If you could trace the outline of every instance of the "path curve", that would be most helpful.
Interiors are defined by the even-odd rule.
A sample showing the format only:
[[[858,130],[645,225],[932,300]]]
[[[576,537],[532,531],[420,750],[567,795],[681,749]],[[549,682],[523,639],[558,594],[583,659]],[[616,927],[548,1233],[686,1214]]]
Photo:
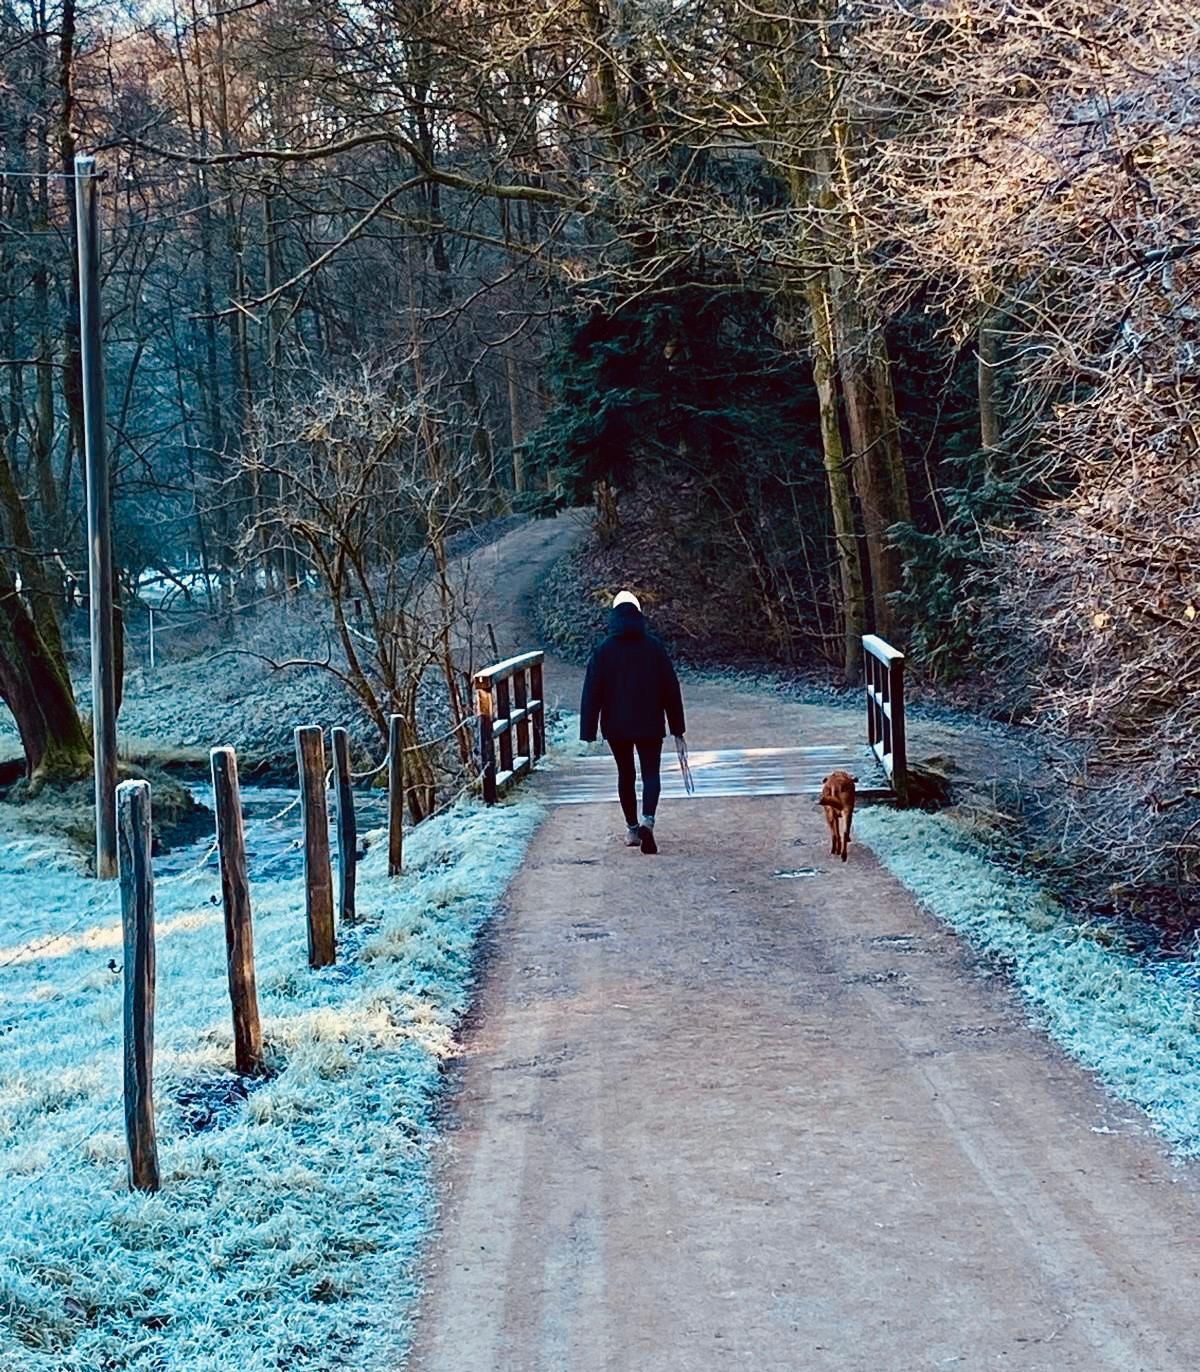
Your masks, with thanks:
[[[1021,1372],[1174,1372],[1195,1362],[1196,1169],[1174,1166],[1131,1108],[1113,1102],[1027,1022],[1011,991],[856,844],[846,866],[828,858],[820,816],[810,802],[774,798],[675,802],[660,817],[661,853],[652,859],[620,846],[617,806],[558,807],[548,815],[510,892],[462,1054],[440,1184],[445,1204],[430,1250],[410,1372],[698,1372],[736,1366],[767,1372],[907,1372],[911,1369],[1017,1369]],[[823,731],[858,726],[846,713],[708,686],[688,692],[689,737],[700,743],[818,742]],[[568,534],[549,526],[541,554],[522,559],[500,548],[494,556],[518,604]],[[551,662],[546,694],[573,703],[579,673]],[[505,631],[524,633],[518,610]]]

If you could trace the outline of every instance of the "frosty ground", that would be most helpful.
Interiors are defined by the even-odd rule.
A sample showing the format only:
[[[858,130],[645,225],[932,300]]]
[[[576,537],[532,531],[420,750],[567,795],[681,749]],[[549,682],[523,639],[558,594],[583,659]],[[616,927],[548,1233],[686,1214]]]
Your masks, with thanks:
[[[306,969],[303,892],[287,835],[260,823],[251,868],[259,988],[271,1074],[247,1091],[233,1074],[219,888],[211,863],[200,872],[178,851],[159,861],[157,926],[159,944],[156,1091],[164,1190],[152,1199],[127,1194],[121,1107],[121,946],[116,892],[82,874],[86,856],[31,828],[32,808],[0,805],[0,1199],[8,1222],[0,1239],[0,1366],[18,1372],[136,1368],[258,1369],[394,1367],[403,1351],[411,1308],[411,1264],[432,1207],[426,1164],[437,1145],[432,1121],[441,1074],[469,995],[475,938],[496,909],[539,815],[529,799],[485,812],[467,801],[417,827],[406,839],[406,876],[389,882],[377,843],[359,870],[359,924],[340,931],[339,966],[317,974]],[[354,710],[332,677],[318,670],[273,673],[259,657],[208,652],[131,678],[121,719],[124,746],[206,763],[208,744],[233,741],[246,761],[288,759],[296,722],[354,723]],[[258,612],[237,643],[275,656],[314,655],[312,605],[283,606]],[[562,523],[494,544],[480,555],[512,567],[489,580],[519,595],[540,569],[530,541],[552,560]],[[489,609],[493,630],[505,650],[516,631],[500,606]]]
[[[1114,1095],[1144,1110],[1153,1126],[1181,1157],[1200,1157],[1200,1015],[1194,959],[1152,960],[1127,948],[1120,929],[1102,921],[1089,922],[1063,909],[1030,879],[1005,871],[974,850],[947,818],[913,812],[899,813],[876,808],[863,811],[857,819],[858,835],[925,908],[1003,968],[1023,994],[1034,1018],[1070,1055],[1095,1074]]]
[[[406,878],[389,883],[376,841],[360,873],[361,925],[342,930],[339,966],[317,974],[305,968],[302,885],[257,865],[253,890],[260,991],[273,1075],[246,1092],[233,1075],[219,890],[211,870],[159,883],[158,1109],[164,1188],[156,1198],[126,1192],[120,1094],[121,950],[115,891],[87,879],[63,848],[20,827],[20,810],[0,808],[0,1190],[8,1224],[0,1242],[0,1367],[35,1372],[195,1367],[201,1371],[398,1367],[408,1336],[415,1292],[414,1262],[434,1212],[429,1168],[443,1150],[433,1126],[435,1103],[458,1021],[472,993],[472,948],[518,866],[540,815],[534,798],[486,812],[465,804],[420,826],[408,837]],[[1116,929],[1063,912],[1029,879],[988,861],[954,817],[862,810],[857,835],[932,914],[1013,978],[1033,1018],[1119,1097],[1140,1107],[1180,1156],[1200,1153],[1200,1026],[1189,962],[1158,963],[1135,955]],[[181,747],[229,739],[231,729],[286,749],[296,716],[336,719],[328,699],[271,701],[271,676],[257,666],[220,684],[225,663],[189,700],[183,664],[157,687],[175,715],[144,699],[145,718]],[[859,708],[785,701],[728,681],[692,680],[685,687],[711,742],[732,744],[860,734]],[[529,532],[547,545],[534,557],[521,536],[487,551],[486,584],[508,588],[512,603],[488,607],[503,647],[532,642],[521,599],[564,533],[551,524]],[[575,719],[555,726],[551,767],[600,749],[578,744]],[[595,917],[609,898],[591,901],[576,881],[552,923]],[[547,698],[578,699],[578,683],[564,663],[547,665]],[[581,842],[599,842],[617,813],[593,806]],[[627,854],[618,848],[577,871],[597,880]],[[729,856],[706,845],[696,856],[702,870]],[[915,746],[934,735],[915,719]],[[749,1080],[733,1092],[751,1110]],[[777,892],[769,869],[756,875]]]
[[[123,756],[176,759],[206,767],[208,749],[221,743],[237,747],[244,771],[255,764],[266,764],[274,771],[287,771],[292,763],[294,726],[313,721],[348,726],[358,762],[382,756],[382,738],[334,672],[317,667],[273,668],[272,663],[298,659],[327,660],[334,669],[342,665],[341,651],[327,627],[331,618],[321,593],[313,589],[294,602],[265,601],[240,607],[230,620],[210,614],[204,604],[178,605],[172,616],[159,616],[157,666],[149,667],[144,606],[129,608],[125,691],[119,722]],[[473,595],[472,560],[481,549],[531,524],[525,517],[503,517],[457,535],[448,545],[460,584]],[[449,721],[445,699],[431,673],[421,703],[422,722],[429,736],[441,735]],[[90,710],[90,677],[85,642],[81,640],[72,673],[80,709]],[[11,715],[0,707],[0,763],[20,758],[19,741]]]
[[[465,803],[417,828],[408,839],[406,876],[389,882],[380,844],[373,844],[360,871],[360,924],[342,930],[338,965],[317,974],[307,970],[300,881],[258,881],[252,886],[261,1004],[272,1075],[246,1094],[233,1074],[219,889],[211,872],[159,884],[156,1085],[163,1188],[157,1196],[130,1195],[126,1186],[121,1108],[121,946],[115,888],[82,876],[75,861],[6,818],[0,837],[0,1200],[6,1220],[0,1240],[0,1365],[17,1372],[190,1367],[199,1372],[393,1367],[406,1342],[412,1259],[431,1212],[428,1167],[440,1074],[469,995],[475,939],[503,893],[539,815],[526,800],[487,812]]]

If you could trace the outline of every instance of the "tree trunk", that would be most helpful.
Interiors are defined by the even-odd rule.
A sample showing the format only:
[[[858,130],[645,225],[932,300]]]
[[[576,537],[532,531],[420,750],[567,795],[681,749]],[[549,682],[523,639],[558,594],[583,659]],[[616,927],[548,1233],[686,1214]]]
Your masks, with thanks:
[[[228,430],[241,451],[247,451],[254,394],[250,343],[246,311],[236,308],[229,316],[229,337],[232,366],[231,406]],[[260,517],[263,495],[255,466],[243,470],[246,487],[242,493],[244,519],[253,547],[247,546],[247,561],[239,587],[247,604],[258,598],[255,563],[262,568],[269,592],[271,573]],[[232,176],[225,174],[222,186],[226,200],[223,221],[229,300],[241,303],[247,296],[244,228]],[[219,7],[215,12],[216,133],[222,155],[231,154],[235,145],[230,117],[229,80],[224,13]]]
[[[77,709],[66,667],[48,650],[16,586],[7,564],[0,558],[0,695],[14,716],[26,758],[26,773],[36,784],[86,775],[91,767],[89,741]]]
[[[623,35],[614,34],[614,15],[605,0],[584,0],[583,17],[592,44],[593,78],[596,83],[595,118],[607,137],[618,160],[623,162],[626,138],[621,117],[621,85],[618,64],[613,53],[613,39],[620,41]]]
[[[900,437],[901,431],[896,408],[890,358],[881,320],[873,319],[868,336],[868,346],[870,350],[872,382],[880,419],[880,437],[881,453],[891,489],[891,513],[893,522],[911,523],[912,511],[908,479]]]
[[[889,599],[903,584],[900,556],[887,537],[891,525],[912,519],[889,364],[881,322],[877,317],[862,219],[856,206],[851,133],[834,76],[833,51],[827,17],[818,26],[819,51],[826,63],[830,149],[816,154],[816,165],[823,196],[836,213],[840,236],[837,258],[846,263],[829,271],[829,285],[834,301],[835,345],[853,455],[853,471],[867,544],[875,631],[884,636],[892,635],[895,616]]]
[[[523,430],[517,362],[511,351],[506,351],[504,360],[509,408],[513,482],[514,493],[520,495],[526,490],[526,478],[523,445],[525,435]]]
[[[40,532],[48,549],[58,550],[64,541],[59,496],[53,465],[55,427],[53,353],[50,305],[50,272],[44,260],[34,272],[32,283],[33,319],[40,331],[36,357],[36,420],[31,434],[30,449],[41,507]],[[34,232],[49,233],[51,221],[49,182],[50,158],[48,121],[38,121],[36,154],[39,177],[34,186]],[[42,99],[48,99],[51,66],[48,48],[40,43],[42,50]]]
[[[83,433],[84,422],[80,330],[80,286],[77,254],[72,250],[67,254],[70,266],[70,294],[64,322],[64,353],[63,392],[68,413],[72,450],[81,454],[84,450]],[[61,169],[67,179],[74,177],[76,106],[74,91],[76,21],[76,0],[64,0],[60,22],[59,67],[60,99],[59,124],[59,153]],[[76,241],[76,204],[72,179],[68,179],[66,200],[69,221],[68,242],[73,246]],[[65,473],[62,487],[64,494],[69,490]]]
[[[868,552],[875,631],[886,637],[893,631],[893,612],[888,598],[902,585],[899,551],[890,545],[887,532],[893,524],[910,517],[886,362],[880,367],[865,332],[858,303],[853,294],[853,286],[831,271],[836,295],[836,341],[838,365],[851,440],[854,487],[859,500]]]
[[[865,626],[865,592],[854,520],[853,502],[839,418],[834,363],[833,313],[827,276],[823,273],[812,276],[807,289],[812,321],[814,381],[818,395],[824,460],[837,553],[843,627],[843,675],[847,684],[857,684],[861,670],[862,636]]]
[[[203,364],[194,364],[195,379],[202,401],[209,452],[207,476],[217,490],[227,474],[226,406],[218,360],[218,330],[215,279],[215,245],[217,233],[213,210],[213,184],[221,185],[220,177],[215,183],[203,167],[196,168],[191,189],[197,209],[200,254],[201,314],[204,347]],[[195,94],[193,99],[189,68],[178,27],[176,45],[181,84],[193,148],[203,157],[210,153],[208,95],[202,45],[196,37],[202,26],[196,2],[191,0]],[[233,587],[230,571],[234,562],[234,528],[228,502],[220,498],[213,513],[220,600],[224,609],[233,609]],[[212,594],[206,568],[206,587],[211,602]]]
[[[36,376],[36,423],[33,431],[32,456],[36,473],[41,511],[41,524],[49,550],[59,551],[64,542],[63,521],[53,462],[55,427],[52,345],[48,337],[44,334],[38,344]],[[41,319],[48,316],[44,294],[38,306]]]
[[[59,608],[62,598],[62,586],[57,574],[48,573],[47,568],[53,565],[37,546],[26,513],[25,503],[19,490],[8,454],[7,423],[0,417],[0,533],[7,532],[13,546],[13,560],[30,607],[29,613],[43,648],[65,674],[66,668],[59,618]]]
[[[998,313],[989,301],[984,306],[978,327],[977,342],[977,379],[981,445],[985,454],[985,469],[990,476],[993,471],[994,454],[1002,439],[996,392],[996,373],[999,351]]]
[[[617,492],[615,486],[606,479],[595,482],[593,493],[596,511],[595,526],[599,542],[602,547],[610,547],[616,537],[619,521]]]
[[[270,446],[274,438],[280,403],[279,370],[282,353],[282,335],[285,322],[285,307],[282,297],[275,297],[267,308],[267,344],[265,362],[269,403],[262,439],[266,449]],[[291,598],[296,590],[295,553],[285,526],[273,515],[267,522],[274,534],[267,534],[268,579],[273,576],[277,591]],[[264,190],[265,292],[270,295],[283,283],[284,275],[281,242],[281,227],[276,213],[275,196],[277,187],[269,183]],[[278,510],[283,498],[283,479],[277,475],[269,484],[268,498]]]

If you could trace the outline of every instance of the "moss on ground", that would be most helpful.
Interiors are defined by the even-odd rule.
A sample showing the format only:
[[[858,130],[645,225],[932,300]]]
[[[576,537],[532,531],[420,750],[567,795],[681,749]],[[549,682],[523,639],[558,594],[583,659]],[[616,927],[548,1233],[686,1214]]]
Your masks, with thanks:
[[[48,784],[35,791],[23,779],[10,788],[2,803],[24,827],[43,836],[60,836],[81,854],[90,855],[95,847],[94,784],[89,776],[61,784]],[[185,785],[158,766],[141,767],[130,763],[122,763],[117,771],[121,780],[142,779],[150,781],[152,789],[154,844],[156,853],[187,844],[212,831],[211,811],[196,802]]]

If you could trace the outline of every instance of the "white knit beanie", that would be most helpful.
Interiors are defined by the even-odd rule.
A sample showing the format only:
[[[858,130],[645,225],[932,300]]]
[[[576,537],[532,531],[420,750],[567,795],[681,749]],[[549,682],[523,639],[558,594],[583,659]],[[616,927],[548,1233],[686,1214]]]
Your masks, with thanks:
[[[641,606],[637,597],[631,592],[626,590],[619,593],[614,597],[613,606],[614,609],[625,604],[631,604],[636,610],[641,611]]]

